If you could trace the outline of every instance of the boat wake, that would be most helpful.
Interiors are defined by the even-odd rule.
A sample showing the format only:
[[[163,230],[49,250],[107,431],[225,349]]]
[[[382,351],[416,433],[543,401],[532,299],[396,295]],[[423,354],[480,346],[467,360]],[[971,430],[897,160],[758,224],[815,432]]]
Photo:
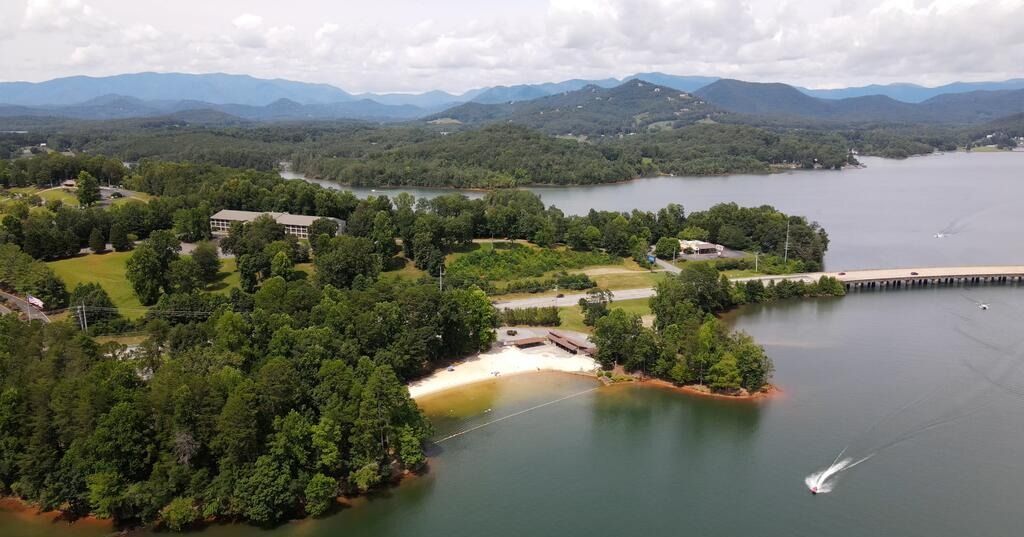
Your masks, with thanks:
[[[839,454],[830,466],[807,476],[804,481],[809,490],[813,494],[823,494],[831,492],[834,488],[840,474],[866,461],[872,457],[874,453],[868,455],[859,459],[855,460],[851,457],[843,458],[846,450],[844,448]]]

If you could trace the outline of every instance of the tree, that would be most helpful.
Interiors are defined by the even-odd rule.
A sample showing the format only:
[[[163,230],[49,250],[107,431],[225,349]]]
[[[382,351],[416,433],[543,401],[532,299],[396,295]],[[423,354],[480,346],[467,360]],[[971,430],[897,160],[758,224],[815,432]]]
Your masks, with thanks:
[[[279,252],[276,253],[271,261],[271,276],[275,277],[279,277],[287,280],[291,278],[294,267],[294,264],[290,258],[283,252]]]
[[[707,241],[711,234],[704,228],[697,226],[688,226],[678,233],[678,238],[685,240],[700,240]]]
[[[201,280],[208,285],[218,280],[221,267],[221,263],[216,244],[209,241],[200,241],[196,246],[192,252],[191,257],[199,268]]]
[[[314,260],[317,281],[321,285],[330,285],[340,288],[349,288],[357,276],[362,276],[374,280],[380,272],[382,263],[380,254],[376,252],[373,243],[366,238],[343,235],[332,239],[328,246],[327,250],[319,253]]]
[[[100,189],[98,180],[88,172],[83,170],[79,174],[76,182],[77,192],[77,196],[79,203],[82,207],[88,207],[100,200]]]
[[[161,520],[167,527],[173,531],[183,531],[200,519],[200,513],[197,508],[195,499],[191,497],[177,497],[161,510]]]
[[[90,233],[89,240],[89,248],[95,253],[100,253],[106,251],[106,241],[101,230],[95,226]]]
[[[69,311],[74,315],[79,326],[87,326],[95,330],[103,330],[109,328],[110,323],[121,318],[115,306],[107,293],[98,283],[90,282],[86,283],[79,283],[72,291],[68,299]]]
[[[744,333],[740,332],[733,336],[729,346],[731,353],[735,357],[741,380],[742,387],[752,393],[761,389],[768,381],[774,370],[773,363],[761,346],[757,345],[753,338]]]
[[[706,263],[687,264],[676,278],[680,286],[681,298],[691,302],[703,311],[711,313],[716,313],[722,311],[731,305],[728,280],[723,280],[715,267]]]
[[[127,234],[124,224],[119,221],[115,221],[111,226],[109,239],[111,244],[115,251],[121,252],[131,250],[133,245]]]
[[[327,218],[318,218],[310,225],[308,234],[310,239],[310,243],[314,243],[314,239],[322,235],[326,235],[333,238],[337,233],[339,227],[337,221]]]
[[[623,363],[627,361],[632,351],[632,343],[636,336],[642,329],[640,317],[626,312],[620,309],[613,309],[609,314],[596,321],[593,339],[598,348],[597,355],[597,360],[604,368],[609,369],[617,363]]]
[[[726,352],[719,361],[710,368],[708,372],[708,376],[710,387],[716,391],[729,392],[734,392],[741,388],[742,381],[735,356],[731,353]]]
[[[603,233],[602,242],[603,247],[610,253],[622,257],[631,255],[630,247],[631,247],[629,228],[629,223],[621,213],[611,220],[605,225]]]
[[[306,512],[311,516],[318,517],[327,513],[337,497],[337,483],[335,479],[321,473],[316,473],[310,480],[305,489],[305,501]]]
[[[731,248],[742,250],[750,247],[750,242],[743,230],[737,226],[732,224],[724,224],[719,228],[718,235],[718,242]]]
[[[203,207],[177,209],[174,213],[173,218],[174,223],[173,230],[177,237],[186,242],[195,242],[200,240],[209,239],[211,235],[209,224],[209,212]]]
[[[555,243],[556,239],[556,229],[554,224],[549,221],[545,220],[539,227],[532,239],[535,244],[542,247],[548,247]]]
[[[253,293],[256,289],[263,278],[269,274],[270,270],[269,261],[266,255],[261,252],[254,254],[244,254],[237,258],[237,264],[240,277],[240,282],[243,290],[248,293]]]
[[[146,242],[150,245],[162,266],[169,266],[171,262],[178,258],[178,255],[181,250],[181,244],[179,239],[169,230],[157,230],[152,232]]]
[[[126,277],[131,284],[135,293],[143,305],[154,305],[160,297],[161,292],[166,285],[165,266],[151,244],[144,242],[136,248],[126,263]]]
[[[612,303],[613,293],[606,289],[596,288],[589,291],[586,297],[580,299],[578,303],[582,311],[584,318],[584,324],[588,326],[595,326],[598,320],[608,314],[609,310],[609,305]]]
[[[202,269],[192,257],[181,257],[172,261],[169,266],[167,272],[167,282],[169,287],[173,292],[182,293],[188,293],[202,288],[204,283]]]
[[[369,237],[373,244],[376,251],[384,258],[389,258],[399,252],[399,248],[395,240],[396,232],[390,216],[386,211],[378,211],[373,220],[373,225]]]
[[[670,260],[675,258],[680,252],[680,245],[679,240],[670,236],[664,236],[657,241],[655,248],[655,254],[657,258]]]

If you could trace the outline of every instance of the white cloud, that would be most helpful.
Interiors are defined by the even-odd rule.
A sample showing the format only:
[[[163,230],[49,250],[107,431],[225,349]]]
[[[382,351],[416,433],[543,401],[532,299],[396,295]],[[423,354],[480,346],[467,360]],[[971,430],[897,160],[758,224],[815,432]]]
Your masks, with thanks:
[[[451,0],[424,7],[401,0],[378,0],[358,5],[321,0],[297,8],[275,2],[252,0],[241,13],[195,0],[177,0],[177,16],[151,16],[124,0],[15,0],[14,20],[21,20],[0,45],[0,79],[42,79],[73,74],[108,74],[146,70],[223,71],[333,83],[349,90],[461,90],[473,87],[587,77],[621,76],[654,69],[675,74],[703,74],[824,86],[900,81],[931,83],[1024,76],[1020,59],[1024,54],[1024,4],[1021,0],[578,0],[530,0],[489,9],[486,2]],[[1,6],[0,15],[12,13],[10,6]]]

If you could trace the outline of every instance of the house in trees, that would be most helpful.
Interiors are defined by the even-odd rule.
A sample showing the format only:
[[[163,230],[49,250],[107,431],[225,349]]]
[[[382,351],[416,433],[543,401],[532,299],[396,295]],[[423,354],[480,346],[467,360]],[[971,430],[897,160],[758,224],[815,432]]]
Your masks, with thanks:
[[[216,236],[226,236],[233,222],[251,222],[263,215],[268,215],[284,227],[286,233],[301,239],[309,239],[309,227],[321,217],[274,212],[261,212],[230,210],[221,210],[210,217],[210,230]],[[345,221],[334,218],[327,218],[338,223],[338,231],[344,231]]]

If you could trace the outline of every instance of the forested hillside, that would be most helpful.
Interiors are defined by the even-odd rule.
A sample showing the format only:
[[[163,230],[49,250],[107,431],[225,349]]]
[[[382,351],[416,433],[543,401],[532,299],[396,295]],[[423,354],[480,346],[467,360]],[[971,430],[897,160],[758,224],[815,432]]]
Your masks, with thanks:
[[[904,103],[879,94],[839,99],[824,99],[810,96],[789,85],[777,83],[756,83],[727,79],[722,79],[700,89],[694,93],[716,107],[736,113],[779,118],[802,118],[828,121],[834,124],[864,123],[869,122],[890,124],[903,123],[960,124],[979,123],[1018,113],[1024,112],[1024,90],[978,91],[937,96],[919,103]]]
[[[632,80],[615,87],[607,88],[591,85],[578,90],[521,102],[487,105],[476,103],[461,105],[429,117],[427,121],[449,119],[472,124],[501,120],[538,129],[546,133],[591,136],[606,136],[642,132],[652,125],[681,126],[714,116],[718,111],[688,93],[638,80]]]

